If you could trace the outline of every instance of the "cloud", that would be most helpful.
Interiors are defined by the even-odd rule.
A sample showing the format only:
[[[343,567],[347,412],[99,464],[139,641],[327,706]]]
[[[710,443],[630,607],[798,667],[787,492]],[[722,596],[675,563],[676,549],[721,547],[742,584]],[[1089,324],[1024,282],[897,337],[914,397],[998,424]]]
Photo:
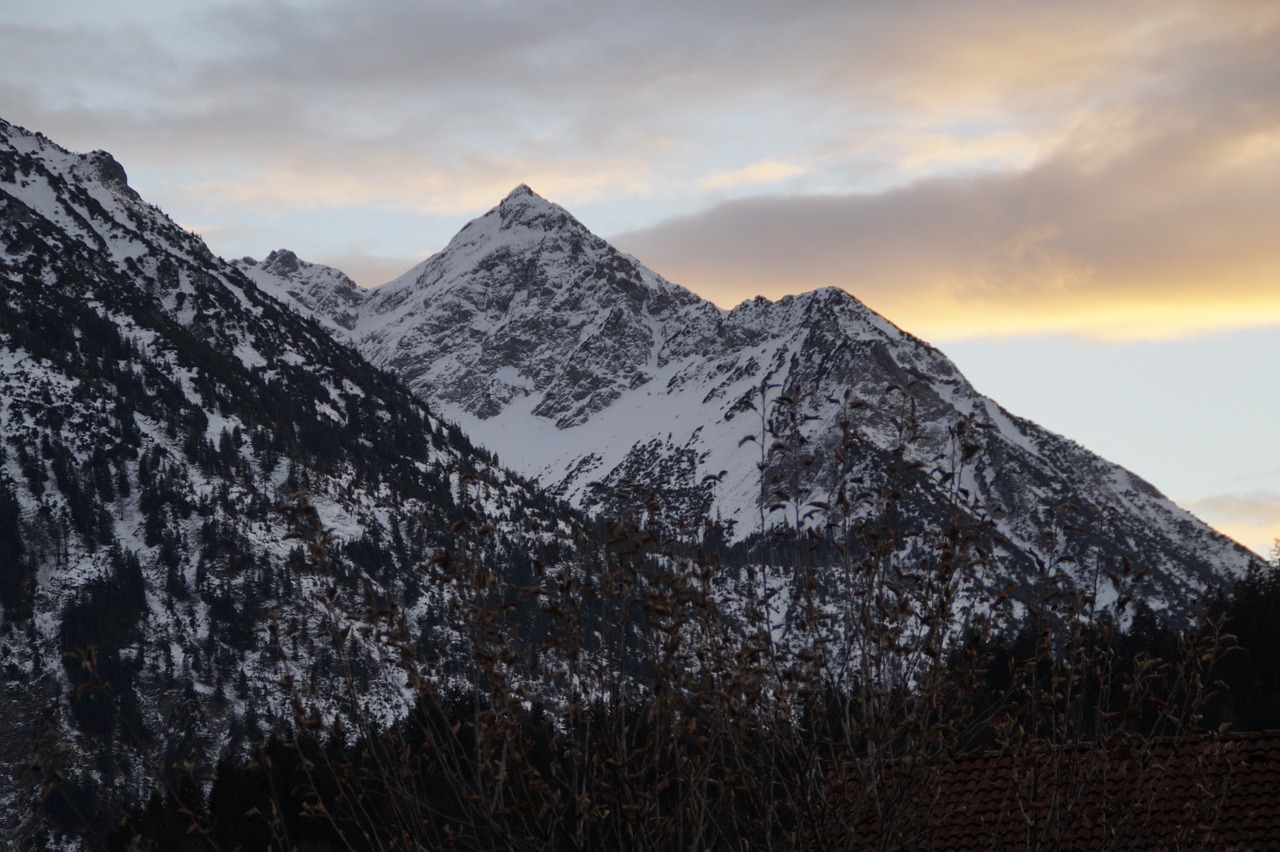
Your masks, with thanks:
[[[808,173],[809,169],[799,165],[770,161],[761,161],[737,169],[717,171],[698,180],[697,184],[699,188],[712,191],[724,191],[773,184]]]
[[[1139,0],[1125,5],[907,0],[896,4],[819,0],[786,6],[764,0],[628,3],[621,0],[451,3],[410,0],[220,0],[178,5],[136,0],[106,7],[71,0],[51,10],[18,4],[0,29],[0,55],[17,59],[0,85],[0,113],[75,147],[112,149],[144,195],[181,217],[208,222],[251,205],[256,216],[283,219],[292,211],[343,208],[455,215],[480,213],[519,181],[568,206],[629,203],[660,224],[627,234],[623,245],[666,275],[723,301],[840,283],[909,328],[933,336],[1054,329],[1113,336],[1156,335],[1280,319],[1275,296],[1280,94],[1280,7],[1258,0],[1208,5],[1188,0]]]
[[[358,284],[364,287],[374,287],[390,281],[403,274],[425,258],[423,257],[409,258],[389,257],[351,253],[333,253],[316,257],[313,261],[340,269]]]
[[[1231,517],[1241,522],[1257,525],[1280,526],[1280,493],[1269,491],[1256,491],[1243,494],[1232,494],[1211,496],[1191,501],[1189,505],[1195,511],[1202,511],[1208,514]]]
[[[1218,495],[1187,501],[1187,508],[1220,530],[1261,555],[1270,556],[1280,544],[1280,494],[1272,491],[1256,491],[1243,494]]]
[[[1145,336],[1280,321],[1280,245],[1264,234],[1280,232],[1280,182],[1255,173],[1220,176],[1217,184],[1196,181],[1196,175],[1134,163],[1157,153],[1147,148],[1094,173],[1065,157],[1019,173],[921,181],[908,187],[875,195],[766,197],[735,201],[614,239],[619,245],[672,278],[724,302],[757,292],[772,296],[828,285],[842,286],[896,320],[941,336],[999,332],[1011,327],[1034,331],[1076,331],[1114,337]]]
[[[81,24],[73,16],[0,28],[0,50],[23,58],[21,79],[3,103],[23,102],[24,120],[55,133],[89,126],[128,160],[206,159],[235,165],[300,150],[316,153],[368,142],[399,161],[413,152],[459,170],[468,168],[468,154],[538,159],[551,146],[564,158],[615,156],[671,177],[669,192],[696,191],[699,176],[769,160],[795,162],[792,153],[818,157],[836,152],[874,123],[875,134],[933,132],[956,118],[1006,124],[992,133],[1013,137],[1093,91],[1126,57],[1127,40],[1116,36],[1140,23],[1176,17],[1185,4],[1136,4],[1125,12],[1043,3],[1032,10],[1003,0],[981,4],[810,2],[784,9],[762,0],[634,4],[621,2],[451,3],[257,0],[184,5],[177,10],[135,2]]]
[[[1219,42],[1215,33],[1179,51],[1181,66],[1160,55],[1148,62],[1154,78],[1138,87],[1141,92],[1083,112],[1044,152],[1022,168],[997,167],[925,177],[886,191],[765,196],[736,200],[615,238],[618,244],[669,277],[728,303],[757,292],[772,296],[825,285],[841,285],[899,323],[925,335],[944,338],[997,333],[1063,331],[1119,338],[1156,337],[1280,321],[1280,204],[1280,28],[1273,17],[1268,27]]]
[[[365,207],[444,216],[473,215],[490,207],[521,183],[529,183],[567,204],[586,203],[615,192],[640,192],[646,181],[645,169],[607,158],[567,160],[548,154],[545,159],[515,161],[505,157],[472,157],[465,168],[454,168],[410,154],[402,157],[372,155],[365,159],[348,151],[340,155],[345,163],[334,162],[334,157],[303,152],[265,164],[260,170],[217,180],[190,184],[177,190],[193,201],[215,205],[231,213],[238,208],[310,210]],[[327,174],[324,180],[316,180],[316,174]]]

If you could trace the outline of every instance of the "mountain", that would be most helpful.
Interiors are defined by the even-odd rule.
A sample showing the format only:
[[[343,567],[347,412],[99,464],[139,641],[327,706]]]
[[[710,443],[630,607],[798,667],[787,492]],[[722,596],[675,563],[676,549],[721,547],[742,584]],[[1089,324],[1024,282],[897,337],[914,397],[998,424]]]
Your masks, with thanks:
[[[340,337],[354,329],[365,294],[348,276],[336,269],[300,260],[293,252],[282,250],[270,253],[260,264],[246,257],[236,265],[265,292],[290,306],[303,315],[318,322]]]
[[[48,848],[58,828],[77,828],[157,783],[245,756],[265,739],[318,725],[335,736],[344,719],[371,734],[410,712],[420,673],[474,707],[496,698],[540,714],[626,691],[664,665],[694,664],[709,641],[735,661],[763,611],[769,645],[836,649],[823,676],[846,677],[869,601],[885,599],[848,570],[856,559],[911,569],[875,575],[928,586],[913,566],[945,564],[956,547],[976,547],[982,558],[953,590],[972,608],[987,608],[1008,583],[1022,602],[1061,577],[1107,595],[1104,574],[1146,570],[1134,591],[1150,606],[1180,615],[1196,593],[1259,562],[1129,474],[979,396],[943,356],[836,289],[722,311],[616,251],[559,208],[521,186],[426,262],[371,293],[342,274],[283,252],[228,264],[130,188],[124,168],[105,152],[77,154],[0,120],[0,710],[9,722],[0,741],[0,773],[37,782],[0,785],[0,834],[19,848]],[[724,614],[723,632],[685,630],[696,613]],[[582,509],[644,526],[585,522]],[[679,549],[700,538],[703,553]]]
[[[400,376],[416,393],[506,463],[583,509],[621,511],[638,488],[651,513],[656,504],[671,530],[696,530],[709,519],[737,542],[765,530],[816,528],[873,513],[865,496],[897,479],[910,487],[909,525],[919,531],[919,547],[958,515],[983,533],[992,558],[991,589],[1010,581],[1029,588],[1052,566],[1061,566],[1081,586],[1131,563],[1146,572],[1139,592],[1153,609],[1178,611],[1207,587],[1239,575],[1259,559],[1170,502],[1149,483],[1003,408],[975,390],[941,352],[898,328],[840,289],[828,288],[771,302],[760,297],[727,311],[666,280],[594,235],[568,212],[521,185],[493,209],[466,225],[447,247],[400,277],[365,294],[350,323],[351,301],[330,326],[375,364]],[[290,276],[278,276],[264,263],[246,270],[310,312],[337,273],[324,267],[291,265]]]
[[[26,848],[39,848],[38,814],[75,827],[101,790],[144,790],[154,765],[169,765],[195,748],[210,761],[294,724],[298,707],[283,681],[305,684],[319,712],[331,718],[352,700],[375,719],[399,714],[413,690],[379,675],[378,649],[357,637],[335,649],[333,633],[354,612],[397,600],[412,632],[446,643],[459,627],[441,616],[440,590],[422,568],[429,557],[455,547],[454,521],[486,522],[493,533],[471,547],[513,572],[563,537],[573,514],[507,472],[390,376],[335,340],[322,323],[342,323],[354,289],[342,277],[325,278],[312,303],[320,324],[289,310],[130,188],[123,168],[107,153],[73,154],[41,136],[0,120],[0,661],[6,734],[0,738],[0,773],[12,780],[30,759],[34,735],[47,726],[40,763],[67,779],[62,796],[41,801],[38,783],[0,785],[0,834]],[[279,254],[262,266],[281,279],[300,266]],[[353,699],[344,687],[354,671],[365,686]],[[308,304],[305,292],[288,292],[295,304]]]

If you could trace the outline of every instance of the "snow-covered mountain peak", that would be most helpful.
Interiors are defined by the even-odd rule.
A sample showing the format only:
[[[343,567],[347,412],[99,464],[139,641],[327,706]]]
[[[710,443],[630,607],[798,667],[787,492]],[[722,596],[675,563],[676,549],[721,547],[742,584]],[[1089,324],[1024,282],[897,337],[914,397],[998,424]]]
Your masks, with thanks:
[[[676,316],[684,311],[719,316],[724,312],[648,270],[595,235],[562,208],[521,185],[489,212],[467,224],[446,248],[393,281],[373,291],[363,308],[354,336],[362,351],[373,352],[377,364],[400,372],[417,392],[434,399],[452,414],[491,418],[512,405],[525,405],[562,428],[582,422],[626,391],[653,379],[655,368],[667,360],[672,342],[666,333],[686,324]]]
[[[437,257],[444,256],[467,259],[506,251],[516,248],[526,249],[547,243],[551,246],[572,246],[581,251],[585,244],[598,249],[603,243],[563,208],[539,196],[524,183],[510,192],[498,205],[466,225]]]
[[[703,301],[692,293],[661,278],[596,235],[561,206],[542,197],[522,183],[493,208],[465,225],[445,248],[396,279],[376,289],[369,312],[380,316],[399,309],[407,302],[441,299],[443,287],[474,304],[506,304],[521,295],[537,305],[551,298],[555,308],[562,311],[561,297],[574,301],[579,293],[598,300],[622,299],[638,310],[659,310],[671,298],[683,304]]]
[[[526,184],[522,183],[512,190],[491,212],[497,214],[503,228],[508,229],[522,226],[549,231],[563,232],[567,228],[589,233],[569,212],[559,205],[549,201],[536,193]]]
[[[1221,575],[1239,574],[1254,557],[1185,514],[1147,484],[1071,443],[1007,412],[975,391],[943,353],[900,329],[842,289],[829,287],[772,301],[757,297],[727,312],[664,279],[594,235],[562,208],[522,185],[462,230],[446,248],[390,284],[372,291],[361,307],[351,339],[368,359],[403,378],[415,392],[512,466],[584,508],[618,512],[613,494],[651,493],[673,526],[699,527],[702,517],[718,518],[736,539],[760,529],[764,496],[767,526],[780,521],[776,494],[799,503],[833,504],[842,488],[855,493],[888,481],[892,458],[907,458],[913,471],[934,471],[914,484],[913,522],[926,529],[959,512],[993,526],[1003,577],[1029,578],[1044,547],[1040,518],[1045,506],[1067,501],[1078,507],[1077,534],[1063,547],[1080,565],[1142,559],[1152,567],[1151,605],[1172,605]],[[803,494],[769,484],[791,474],[798,460],[806,469]]]
[[[743,302],[728,313],[733,322],[776,330],[784,328],[806,328],[812,330],[823,328],[839,329],[839,333],[855,339],[869,339],[909,341],[911,345],[923,344],[841,288],[830,286],[783,297],[774,302],[760,296]]]
[[[551,207],[563,209],[541,196],[525,183],[521,183],[512,189],[499,203],[495,209],[504,210],[510,210],[534,206]]]
[[[232,263],[262,289],[278,299],[297,308],[303,314],[317,321],[340,339],[347,340],[358,319],[360,307],[368,293],[344,273],[335,268],[302,260],[292,251],[285,249],[273,250],[262,262],[246,257]]]
[[[107,151],[97,150],[84,154],[74,153],[56,144],[44,136],[0,119],[0,148],[17,168],[28,175],[38,170],[37,163],[44,162],[56,169],[62,170],[88,184],[105,187],[120,195],[136,200],[138,196],[128,184],[127,175],[122,165]]]

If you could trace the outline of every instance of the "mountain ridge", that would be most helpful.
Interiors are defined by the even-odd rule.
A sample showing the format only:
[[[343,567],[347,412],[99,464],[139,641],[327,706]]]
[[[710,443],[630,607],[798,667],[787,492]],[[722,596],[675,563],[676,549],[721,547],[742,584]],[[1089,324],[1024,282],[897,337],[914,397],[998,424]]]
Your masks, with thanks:
[[[414,695],[406,684],[380,672],[376,645],[355,637],[337,666],[332,632],[372,597],[399,601],[411,617],[407,629],[431,646],[446,647],[456,629],[423,564],[454,544],[453,522],[467,518],[487,524],[491,533],[471,548],[482,556],[501,551],[505,569],[513,572],[566,536],[574,515],[498,467],[451,424],[324,329],[268,295],[129,188],[123,167],[101,152],[80,156],[0,119],[0,461],[0,706],[10,726],[0,740],[0,772],[12,780],[33,761],[33,734],[44,727],[69,802],[86,805],[105,791],[121,797],[157,780],[150,767],[169,765],[193,748],[211,762],[294,724],[297,697],[280,688],[285,679],[313,689],[312,707],[331,718],[357,709],[380,721],[403,715]],[[0,835],[27,849],[47,847],[44,818],[82,824],[41,797],[38,784],[0,784]],[[282,274],[305,266],[279,254],[269,267]],[[366,687],[352,696],[343,678],[363,671]]]
[[[840,488],[831,454],[844,403],[857,402],[856,430],[866,445],[864,478],[877,476],[871,458],[902,443],[890,408],[906,404],[916,421],[905,452],[919,469],[935,471],[931,500],[940,518],[943,504],[962,496],[972,517],[993,523],[1000,535],[992,545],[1024,580],[1059,547],[1080,564],[1144,559],[1162,579],[1147,589],[1154,607],[1177,606],[1192,592],[1243,572],[1258,558],[1196,519],[1138,477],[1000,407],[974,389],[942,353],[872,311],[841,288],[825,288],[772,301],[757,297],[727,311],[668,281],[594,235],[567,212],[522,184],[489,211],[466,225],[445,248],[392,281],[366,292],[348,340],[376,364],[393,372],[481,444],[575,505],[591,511],[623,508],[612,495],[637,486],[662,491],[676,470],[682,480],[663,495],[679,525],[696,530],[700,518],[718,520],[736,541],[779,525],[789,512],[773,508],[788,463],[780,436],[782,407],[792,406],[793,438],[804,447],[813,476],[804,496],[788,493],[782,503],[813,502],[831,505]],[[1071,532],[1050,548],[1041,527],[1044,512],[1061,505],[1077,506]],[[964,465],[948,461],[965,442]],[[760,444],[765,444],[765,484],[760,477]]]

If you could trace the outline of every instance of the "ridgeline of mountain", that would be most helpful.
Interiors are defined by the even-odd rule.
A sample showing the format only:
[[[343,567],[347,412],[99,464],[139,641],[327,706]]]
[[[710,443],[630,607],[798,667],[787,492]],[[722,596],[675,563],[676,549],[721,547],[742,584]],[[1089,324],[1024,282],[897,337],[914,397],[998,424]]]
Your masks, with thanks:
[[[521,185],[492,210],[465,226],[444,250],[365,296],[345,337],[372,362],[397,374],[421,397],[506,463],[585,509],[620,511],[629,493],[660,505],[669,525],[697,530],[705,519],[719,521],[733,540],[779,525],[816,527],[831,520],[839,496],[874,490],[897,476],[911,486],[907,522],[929,538],[958,512],[991,532],[992,586],[1034,583],[1045,565],[1063,566],[1082,584],[1129,561],[1147,571],[1141,591],[1154,609],[1179,608],[1202,590],[1259,563],[1256,556],[1176,506],[1145,481],[1075,444],[1007,411],[975,390],[941,352],[899,329],[840,289],[828,288],[771,302],[761,297],[725,311],[661,277],[591,233],[566,211]],[[263,265],[249,270],[260,284],[289,300],[290,290],[321,291],[335,272],[314,265],[286,280]]]
[[[494,524],[488,547],[512,571],[564,528],[567,510],[532,493],[385,373],[271,297],[129,188],[124,169],[106,153],[76,154],[0,120],[0,626],[5,732],[0,746],[0,835],[25,848],[40,847],[37,813],[76,828],[70,804],[92,807],[94,791],[155,782],[150,765],[168,765],[194,748],[210,761],[294,724],[294,708],[281,680],[307,684],[330,717],[345,697],[344,679],[367,662],[357,641],[335,652],[332,636],[345,611],[370,605],[364,594],[402,603],[413,630],[451,631],[435,617],[439,595],[421,571],[427,557],[451,545],[450,524],[464,517]],[[13,784],[43,724],[61,744],[68,796],[41,803],[38,783]],[[360,700],[372,719],[390,718],[410,697],[382,674],[367,680]],[[341,321],[349,282],[334,276],[315,297],[314,309]],[[263,267],[281,277],[298,268],[296,259],[277,254]],[[105,682],[119,701],[106,700],[94,685]],[[90,646],[94,666],[82,665]]]
[[[273,294],[307,317],[315,320],[340,335],[354,329],[365,294],[348,276],[338,270],[300,260],[293,252],[282,250],[270,253],[260,264],[248,257],[236,264],[253,280],[267,284]]]

